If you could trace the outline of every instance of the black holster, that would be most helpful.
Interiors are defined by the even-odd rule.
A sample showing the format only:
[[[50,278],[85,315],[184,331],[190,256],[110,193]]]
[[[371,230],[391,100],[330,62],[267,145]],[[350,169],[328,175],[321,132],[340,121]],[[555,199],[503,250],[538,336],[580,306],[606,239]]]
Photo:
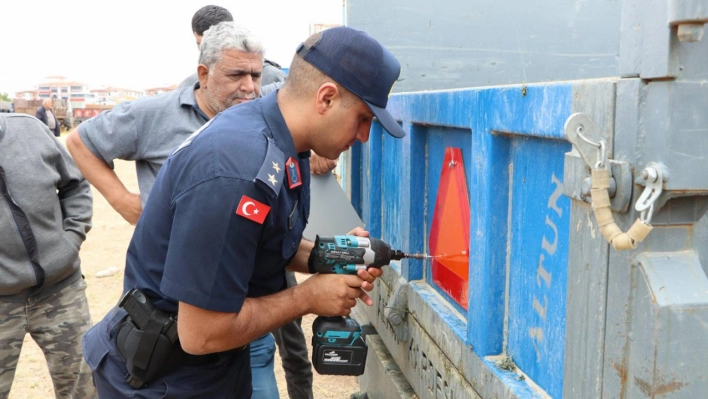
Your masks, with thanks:
[[[171,373],[186,365],[199,366],[205,365],[218,361],[221,355],[233,353],[243,350],[246,346],[225,352],[202,355],[189,355],[180,346],[177,329],[177,317],[154,307],[148,298],[140,290],[133,288],[126,293],[120,301],[118,307],[125,309],[129,316],[120,324],[115,335],[115,343],[119,354],[126,363],[128,373],[125,378],[129,385],[136,389],[144,388],[147,384]]]
[[[172,343],[160,330],[163,323],[157,320],[150,320],[143,330],[137,328],[129,316],[120,326],[116,335],[116,345],[120,355],[126,363],[127,371],[126,380],[134,389],[141,389],[154,380],[169,374],[184,366],[189,355],[184,352],[178,341]]]
[[[149,383],[178,369],[184,365],[189,355],[184,352],[179,344],[176,315],[171,315],[154,307],[147,296],[137,289],[133,288],[127,292],[119,302],[118,307],[125,309],[129,315],[119,327],[115,335],[115,341],[118,352],[125,362],[128,373],[125,378],[130,385],[136,389],[143,388]]]

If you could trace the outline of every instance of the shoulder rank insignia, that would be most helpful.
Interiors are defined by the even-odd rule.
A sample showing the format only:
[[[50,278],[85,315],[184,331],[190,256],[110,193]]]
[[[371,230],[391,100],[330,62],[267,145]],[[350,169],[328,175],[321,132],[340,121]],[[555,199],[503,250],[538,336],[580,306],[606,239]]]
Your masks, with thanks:
[[[299,166],[299,161],[290,156],[286,162],[287,175],[289,184],[289,188],[292,189],[302,185],[302,183]]]
[[[261,181],[265,186],[269,188],[273,195],[277,197],[283,182],[285,171],[282,162],[284,155],[274,142],[268,139],[266,156],[260,169],[256,177],[256,179]]]

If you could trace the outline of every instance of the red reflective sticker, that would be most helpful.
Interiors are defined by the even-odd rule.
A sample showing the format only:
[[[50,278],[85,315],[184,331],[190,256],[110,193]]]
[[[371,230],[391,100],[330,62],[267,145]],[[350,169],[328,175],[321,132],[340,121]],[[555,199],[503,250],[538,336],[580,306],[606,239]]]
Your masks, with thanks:
[[[468,192],[461,150],[457,148],[446,148],[430,234],[429,246],[431,255],[436,256],[431,261],[432,280],[461,306],[467,310],[468,304],[469,246],[470,213]]]

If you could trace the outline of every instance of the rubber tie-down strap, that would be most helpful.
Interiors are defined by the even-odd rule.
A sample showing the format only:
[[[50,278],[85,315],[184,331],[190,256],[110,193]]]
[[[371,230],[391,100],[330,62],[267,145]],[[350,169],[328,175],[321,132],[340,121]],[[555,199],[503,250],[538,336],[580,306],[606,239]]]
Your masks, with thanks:
[[[617,250],[624,250],[635,249],[638,243],[644,240],[652,229],[651,225],[643,223],[639,218],[626,233],[622,232],[615,222],[610,206],[610,200],[608,192],[610,184],[610,177],[609,170],[605,169],[592,169],[592,186],[591,190],[592,202],[592,209],[603,237]]]

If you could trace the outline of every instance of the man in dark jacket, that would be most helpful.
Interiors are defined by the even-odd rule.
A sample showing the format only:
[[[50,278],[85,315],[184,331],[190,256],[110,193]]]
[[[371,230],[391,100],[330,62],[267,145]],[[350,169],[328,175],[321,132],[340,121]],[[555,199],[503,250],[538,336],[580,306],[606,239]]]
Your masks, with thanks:
[[[49,130],[53,132],[54,136],[59,137],[60,135],[60,126],[54,114],[51,109],[52,103],[51,99],[48,98],[43,100],[43,105],[37,109],[35,117],[41,121],[48,126]]]
[[[0,319],[2,323],[0,338],[0,398],[8,398],[25,335],[29,333],[45,355],[57,398],[87,399],[97,396],[90,370],[83,360],[81,338],[92,325],[80,266],[79,249],[91,226],[92,210],[92,198],[89,184],[82,176],[62,144],[36,119],[24,114],[0,114]]]

